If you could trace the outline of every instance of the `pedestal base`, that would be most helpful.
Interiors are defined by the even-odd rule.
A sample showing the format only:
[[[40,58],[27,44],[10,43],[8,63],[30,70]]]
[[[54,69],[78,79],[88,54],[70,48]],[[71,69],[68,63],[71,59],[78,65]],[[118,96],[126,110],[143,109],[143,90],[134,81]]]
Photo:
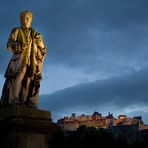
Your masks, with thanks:
[[[49,140],[56,128],[55,124],[53,122],[52,124],[51,116],[50,112],[42,110],[38,110],[30,108],[19,106],[9,106],[11,107],[4,108],[0,110],[0,147],[5,148],[49,148],[50,145]]]

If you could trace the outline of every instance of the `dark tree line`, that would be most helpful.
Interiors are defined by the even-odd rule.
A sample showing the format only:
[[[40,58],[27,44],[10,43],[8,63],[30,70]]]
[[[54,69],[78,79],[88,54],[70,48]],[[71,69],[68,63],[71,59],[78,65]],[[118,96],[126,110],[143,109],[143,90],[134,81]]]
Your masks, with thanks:
[[[128,139],[122,135],[118,134],[113,135],[111,131],[109,130],[92,127],[90,127],[82,126],[78,128],[77,131],[73,131],[65,132],[61,129],[59,128],[51,138],[49,142],[50,144],[50,148],[98,148],[108,146],[116,146],[127,147],[131,148],[138,147],[147,148],[148,146],[148,141],[144,139],[148,138],[147,137],[142,138],[134,143],[129,145],[126,143],[128,143],[127,141]]]
[[[50,140],[50,142],[51,148],[98,148],[101,146],[113,146],[120,145],[125,147],[129,146],[127,144],[127,140],[124,136],[120,135],[116,136],[114,135],[109,131],[103,129],[99,129],[94,127],[90,127],[82,126],[81,127],[76,130],[78,131],[70,132],[64,132],[60,129],[57,130],[57,131]]]

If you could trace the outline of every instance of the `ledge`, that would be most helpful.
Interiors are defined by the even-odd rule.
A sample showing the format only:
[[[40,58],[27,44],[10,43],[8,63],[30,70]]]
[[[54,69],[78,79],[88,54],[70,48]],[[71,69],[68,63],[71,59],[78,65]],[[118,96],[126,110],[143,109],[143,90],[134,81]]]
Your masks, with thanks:
[[[52,121],[51,118],[51,114],[49,111],[41,110],[25,107],[20,106],[16,105],[12,105],[14,106],[11,106],[3,108],[0,109],[0,130],[4,132],[8,131],[8,132],[12,131],[16,132],[17,131],[23,132],[44,133],[48,133],[52,131],[54,129],[55,125]]]

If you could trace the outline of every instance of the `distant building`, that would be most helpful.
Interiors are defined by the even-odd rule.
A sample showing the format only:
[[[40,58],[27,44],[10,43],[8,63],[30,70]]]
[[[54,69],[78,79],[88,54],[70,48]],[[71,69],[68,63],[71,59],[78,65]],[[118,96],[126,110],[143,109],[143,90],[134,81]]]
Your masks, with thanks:
[[[128,144],[131,145],[137,142],[140,142],[142,137],[145,141],[148,141],[148,125],[145,125],[142,120],[142,117],[140,116],[136,116],[132,118],[130,118],[125,115],[119,115],[117,119],[109,112],[107,116],[102,116],[102,114],[95,111],[92,115],[85,115],[83,114],[79,116],[75,116],[77,115],[73,113],[70,117],[65,117],[61,119],[58,120],[57,123],[64,131],[67,131],[64,133],[70,133],[74,134],[79,127],[83,125],[87,126],[88,127],[103,128],[112,132],[115,137],[119,137],[120,135],[124,140],[124,138],[126,139]]]
[[[61,119],[58,120],[57,123],[63,130],[68,131],[76,131],[80,126],[84,125],[88,127],[93,127],[91,126],[98,128],[110,128],[114,127],[116,128],[120,126],[128,125],[127,127],[131,125],[138,125],[138,130],[148,129],[148,125],[144,125],[141,116],[136,116],[132,118],[129,118],[125,115],[119,115],[117,119],[109,112],[107,116],[102,116],[102,114],[98,112],[95,111],[92,115],[85,115],[83,114],[79,116],[75,116],[77,115],[74,113],[69,117],[65,117]]]

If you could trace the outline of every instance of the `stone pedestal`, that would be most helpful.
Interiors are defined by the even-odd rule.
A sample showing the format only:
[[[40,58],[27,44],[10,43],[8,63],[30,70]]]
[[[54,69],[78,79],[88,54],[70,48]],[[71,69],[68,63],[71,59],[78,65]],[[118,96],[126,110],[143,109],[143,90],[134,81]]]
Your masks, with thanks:
[[[19,106],[12,106],[1,109],[0,110],[0,148],[50,148],[50,138],[54,132],[56,127],[54,123],[53,124],[51,120],[51,116],[50,112],[42,110],[38,110],[30,108]]]

